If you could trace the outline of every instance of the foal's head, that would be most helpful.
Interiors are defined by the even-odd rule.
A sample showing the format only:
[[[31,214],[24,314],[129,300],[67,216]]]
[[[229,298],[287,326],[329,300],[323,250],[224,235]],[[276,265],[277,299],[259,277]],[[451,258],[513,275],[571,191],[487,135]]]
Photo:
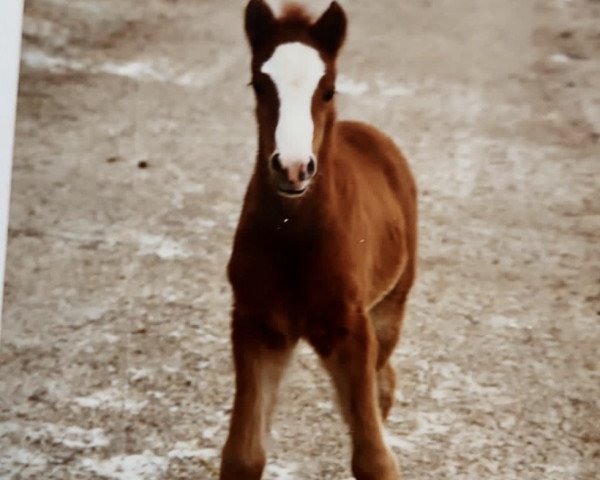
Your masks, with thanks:
[[[266,165],[273,185],[279,194],[290,197],[302,195],[307,189],[318,168],[318,155],[334,119],[335,61],[346,33],[346,16],[338,3],[332,2],[328,9],[316,20],[312,20],[299,6],[288,7],[278,19],[263,0],[251,0],[246,8],[245,29],[252,51],[252,83],[256,96],[257,106],[256,110],[259,129],[259,160]]]

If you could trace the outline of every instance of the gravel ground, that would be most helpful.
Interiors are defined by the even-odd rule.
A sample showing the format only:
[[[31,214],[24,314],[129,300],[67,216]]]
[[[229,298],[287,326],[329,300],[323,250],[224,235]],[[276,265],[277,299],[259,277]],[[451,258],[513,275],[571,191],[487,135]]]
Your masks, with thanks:
[[[233,379],[228,336],[230,289],[223,274],[244,191],[254,160],[255,136],[246,47],[242,34],[241,2],[209,0],[26,0],[26,5],[0,368],[0,479],[215,479],[232,397]],[[393,359],[399,374],[397,398],[387,432],[406,479],[593,480],[600,470],[600,8],[598,0],[432,0],[362,2],[347,0],[351,33],[340,64],[339,116],[369,121],[395,137],[410,160],[420,188],[421,236],[419,273],[401,343]],[[308,346],[301,346],[283,388],[266,479],[349,479],[348,437],[333,402],[329,382]]]

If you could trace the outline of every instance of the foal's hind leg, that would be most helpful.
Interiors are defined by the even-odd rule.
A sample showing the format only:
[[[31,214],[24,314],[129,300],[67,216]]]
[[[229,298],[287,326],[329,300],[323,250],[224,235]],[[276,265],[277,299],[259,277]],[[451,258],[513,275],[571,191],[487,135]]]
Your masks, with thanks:
[[[391,292],[372,308],[370,312],[373,323],[378,346],[377,365],[377,386],[378,400],[382,418],[386,419],[393,404],[395,396],[396,376],[395,371],[390,362],[390,358],[398,342],[400,336],[408,291],[401,279]]]
[[[357,480],[399,480],[399,469],[395,458],[385,443],[382,432],[381,417],[377,404],[376,385],[376,367],[377,343],[370,319],[364,313],[355,318],[350,318],[337,324],[347,326],[347,333],[336,336],[331,345],[331,352],[327,355],[320,351],[323,364],[330,374],[337,392],[342,413],[349,426],[352,437],[352,472]]]
[[[396,373],[392,366],[388,360],[377,372],[377,386],[378,402],[382,418],[385,422],[393,405],[395,395]]]

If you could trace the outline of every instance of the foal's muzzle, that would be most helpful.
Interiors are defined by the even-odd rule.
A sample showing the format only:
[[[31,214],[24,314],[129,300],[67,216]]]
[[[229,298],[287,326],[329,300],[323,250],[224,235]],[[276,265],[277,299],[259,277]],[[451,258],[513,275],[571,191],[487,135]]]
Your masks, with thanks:
[[[316,160],[311,156],[306,162],[298,161],[286,163],[286,166],[283,164],[279,153],[274,153],[269,162],[271,174],[278,192],[282,195],[287,196],[300,196],[307,190],[311,180],[316,172]]]

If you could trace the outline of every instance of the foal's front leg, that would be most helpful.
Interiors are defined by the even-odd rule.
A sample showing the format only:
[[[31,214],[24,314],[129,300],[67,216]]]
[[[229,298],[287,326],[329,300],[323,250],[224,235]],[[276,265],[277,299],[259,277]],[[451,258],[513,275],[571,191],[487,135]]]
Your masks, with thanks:
[[[352,471],[357,480],[399,480],[400,474],[396,459],[385,443],[382,434],[382,421],[376,394],[376,372],[377,344],[372,325],[367,315],[362,313],[348,323],[347,332],[333,340],[331,352],[321,359],[330,373],[337,391],[343,415],[350,428],[353,449],[352,462]]]
[[[229,433],[222,455],[220,480],[260,480],[266,461],[266,443],[269,434],[271,418],[276,401],[277,391],[283,372],[288,363],[295,342],[291,342],[281,335],[268,328],[261,318],[242,318],[234,312],[232,331],[233,352],[236,375],[236,391]]]

